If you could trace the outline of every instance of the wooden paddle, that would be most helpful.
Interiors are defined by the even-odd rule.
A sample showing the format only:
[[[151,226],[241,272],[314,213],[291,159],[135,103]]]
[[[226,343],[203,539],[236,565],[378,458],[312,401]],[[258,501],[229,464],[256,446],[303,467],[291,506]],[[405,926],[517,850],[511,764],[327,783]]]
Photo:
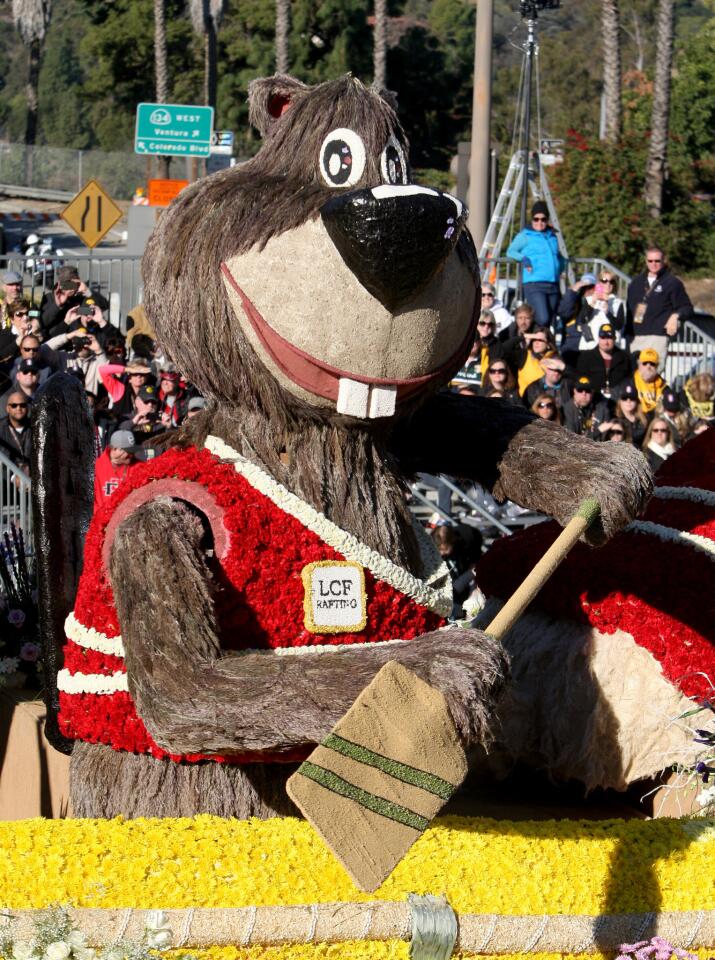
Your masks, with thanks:
[[[467,774],[467,758],[441,693],[394,660],[381,669],[333,730],[287,782],[287,793],[331,849],[360,889],[371,892],[381,885],[462,782]],[[499,640],[508,632],[574,545],[601,512],[597,500],[588,499],[486,629],[487,633]]]

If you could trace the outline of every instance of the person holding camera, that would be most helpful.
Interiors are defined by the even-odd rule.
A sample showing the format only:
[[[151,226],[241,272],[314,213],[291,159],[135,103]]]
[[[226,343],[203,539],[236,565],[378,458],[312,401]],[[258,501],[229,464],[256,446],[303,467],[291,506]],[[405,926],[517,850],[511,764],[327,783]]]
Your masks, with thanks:
[[[95,334],[89,331],[86,326],[79,326],[51,339],[47,345],[57,353],[60,369],[77,376],[83,382],[85,389],[98,396],[104,388],[99,371],[100,366],[107,363],[107,357]],[[67,313],[68,318],[78,307]]]
[[[137,444],[141,445],[167,429],[159,410],[160,402],[159,390],[153,384],[147,384],[141,388],[135,398],[135,407],[132,417],[118,424],[121,431],[131,431]]]
[[[108,301],[97,292],[91,290],[80,278],[76,267],[64,265],[57,272],[57,281],[53,289],[44,293],[40,306],[40,325],[46,337],[50,339],[68,331],[77,318],[75,313],[70,321],[69,315],[75,308],[86,306],[88,299],[92,301],[91,305],[99,308],[100,317],[93,310],[92,317],[98,322],[104,319],[102,312],[110,307]]]

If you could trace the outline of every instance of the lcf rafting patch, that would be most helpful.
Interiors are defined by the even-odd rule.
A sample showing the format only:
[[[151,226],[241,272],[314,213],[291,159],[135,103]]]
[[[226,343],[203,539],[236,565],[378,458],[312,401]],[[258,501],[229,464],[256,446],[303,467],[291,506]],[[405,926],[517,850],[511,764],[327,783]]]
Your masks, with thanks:
[[[305,593],[304,598],[305,628],[312,633],[338,633],[363,631],[367,622],[367,608],[364,571],[360,564],[350,561],[322,561],[306,565],[301,572]]]

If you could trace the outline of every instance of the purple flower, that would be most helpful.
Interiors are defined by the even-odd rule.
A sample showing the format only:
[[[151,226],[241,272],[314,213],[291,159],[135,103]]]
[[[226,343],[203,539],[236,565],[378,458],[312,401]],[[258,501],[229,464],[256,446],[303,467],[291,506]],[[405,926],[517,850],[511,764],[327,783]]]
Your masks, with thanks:
[[[648,941],[640,941],[634,944],[624,944],[620,945],[619,950],[624,954],[633,953],[637,950],[647,945]]]
[[[13,609],[8,612],[7,618],[10,624],[18,628],[18,629],[22,627],[26,619],[25,613],[19,609]]]
[[[38,660],[41,652],[39,644],[32,642],[25,642],[20,650],[19,655],[22,660],[29,662],[34,662]]]

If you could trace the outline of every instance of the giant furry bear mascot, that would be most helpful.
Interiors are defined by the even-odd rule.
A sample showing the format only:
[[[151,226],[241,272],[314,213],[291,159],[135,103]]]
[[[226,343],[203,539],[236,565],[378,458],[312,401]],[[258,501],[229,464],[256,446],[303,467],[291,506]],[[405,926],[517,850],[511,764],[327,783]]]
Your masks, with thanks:
[[[254,160],[189,186],[164,213],[147,247],[143,266],[147,314],[169,356],[213,403],[175,435],[171,449],[133,473],[93,520],[59,676],[59,729],[74,745],[71,768],[73,809],[78,816],[216,814],[265,816],[290,810],[284,779],[333,726],[384,662],[397,659],[442,692],[464,745],[485,741],[505,667],[501,649],[483,633],[440,629],[450,608],[448,573],[412,521],[404,497],[404,476],[418,470],[469,476],[504,497],[566,521],[588,495],[599,498],[603,517],[589,537],[599,543],[632,519],[649,495],[650,476],[642,456],[631,448],[583,440],[508,404],[439,393],[470,352],[479,300],[478,267],[462,204],[447,195],[411,184],[406,138],[388,99],[349,76],[312,87],[278,75],[250,85],[250,116],[265,140]],[[324,566],[343,570],[338,595],[320,577]],[[325,590],[325,602],[311,607],[310,597]]]

